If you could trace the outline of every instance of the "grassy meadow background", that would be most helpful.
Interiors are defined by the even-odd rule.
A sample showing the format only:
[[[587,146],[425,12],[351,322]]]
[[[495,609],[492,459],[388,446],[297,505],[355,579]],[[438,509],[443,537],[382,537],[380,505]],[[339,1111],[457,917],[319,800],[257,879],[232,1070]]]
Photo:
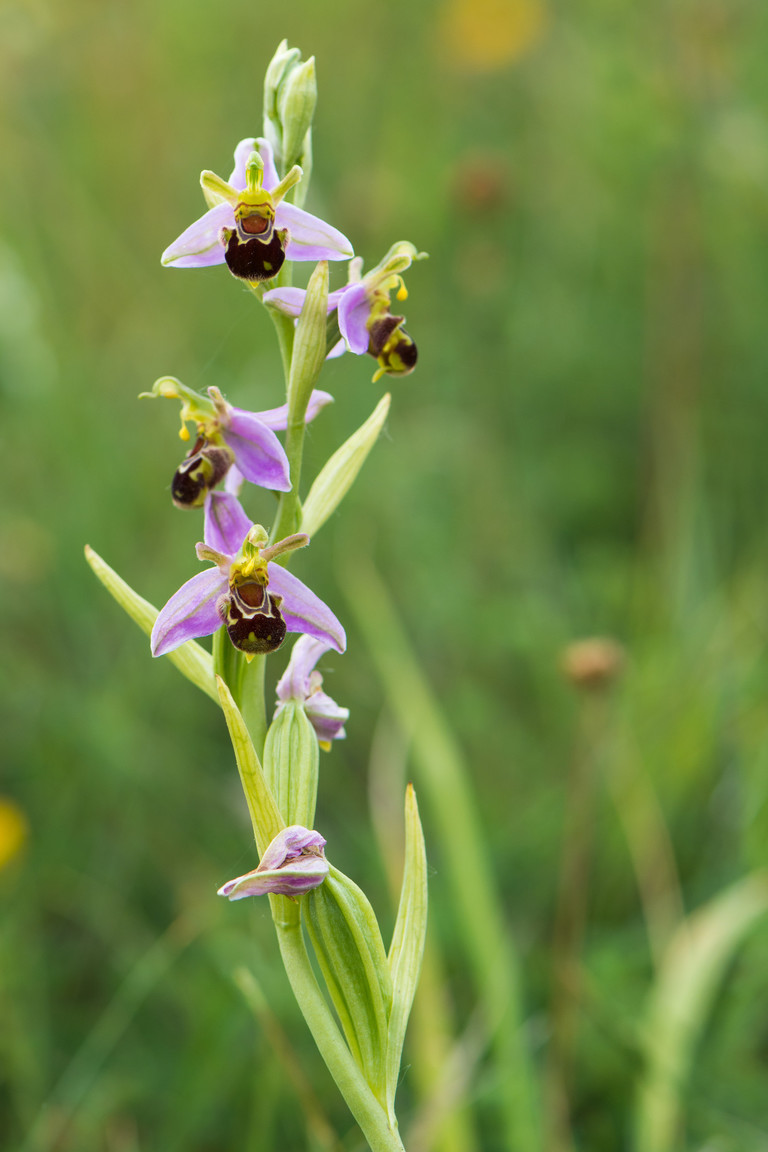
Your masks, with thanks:
[[[756,0],[651,0],[646,4],[520,0],[200,2],[194,0],[0,0],[0,381],[3,465],[0,565],[4,646],[0,828],[0,1147],[9,1152],[198,1152],[362,1148],[361,1139],[312,1045],[287,989],[265,903],[224,904],[215,888],[256,863],[220,712],[162,660],[98,584],[82,559],[86,541],[155,605],[194,572],[200,516],[173,509],[167,487],[180,455],[176,405],[136,400],[162,374],[257,409],[281,403],[280,362],[268,317],[225,270],[162,270],[159,252],[201,212],[200,169],[228,175],[235,142],[260,132],[263,70],[281,38],[316,56],[320,91],[309,208],[343,229],[370,267],[399,238],[431,253],[408,274],[407,326],[420,348],[417,372],[395,381],[387,430],[350,496],[297,567],[348,626],[348,655],[327,659],[326,689],[351,709],[347,740],[322,759],[318,820],[335,863],[365,887],[388,934],[394,917],[369,805],[370,764],[380,793],[389,777],[421,779],[391,712],[392,696],[371,653],[364,613],[379,617],[375,565],[466,763],[522,978],[523,1039],[541,1079],[547,1152],[666,1152],[638,1134],[648,997],[680,919],[768,865],[768,68],[768,7]],[[683,1119],[670,1151],[763,1152],[768,1148],[768,924],[756,914],[752,932],[734,932],[694,1036],[690,1072],[675,1086]],[[511,1090],[478,1030],[465,927],[452,899],[447,855],[463,849],[440,833],[428,789],[421,798],[430,859],[431,926],[446,969],[446,1003],[415,1025],[418,1046],[452,1027],[467,1040],[443,1131],[419,1143],[424,1099],[412,1048],[398,1099],[409,1152],[505,1152],[498,1112]],[[371,411],[383,388],[370,382],[372,362],[345,355],[320,378],[337,402],[312,425],[304,473],[308,478]],[[565,645],[596,634],[623,645],[624,670],[611,691],[576,690],[560,670]],[[565,1020],[570,1113],[558,1128],[551,1096],[553,1005]],[[565,976],[557,956],[563,931],[574,954]]]

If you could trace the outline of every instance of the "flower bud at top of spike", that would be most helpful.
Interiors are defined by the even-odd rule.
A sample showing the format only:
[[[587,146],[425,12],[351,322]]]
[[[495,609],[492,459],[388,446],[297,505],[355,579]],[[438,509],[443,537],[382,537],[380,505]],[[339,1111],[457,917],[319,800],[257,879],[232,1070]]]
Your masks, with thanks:
[[[328,875],[329,867],[324,855],[325,838],[315,831],[295,824],[280,831],[267,847],[257,868],[251,872],[227,882],[218,890],[218,894],[233,900],[270,893],[294,897],[321,885]]]
[[[297,66],[287,74],[280,88],[278,98],[278,111],[282,132],[282,158],[284,167],[288,169],[294,164],[305,166],[307,154],[311,147],[310,133],[317,102],[317,86],[314,56]]]
[[[266,70],[264,85],[264,134],[273,148],[279,166],[282,158],[282,131],[278,108],[279,91],[286,77],[297,65],[301,57],[299,48],[289,48],[285,38],[278,47]]]
[[[273,147],[275,162],[279,171],[286,171],[294,162],[308,167],[311,160],[311,127],[317,100],[317,90],[314,57],[302,63],[299,49],[288,49],[287,42],[282,41],[267,69],[264,87],[264,134]]]

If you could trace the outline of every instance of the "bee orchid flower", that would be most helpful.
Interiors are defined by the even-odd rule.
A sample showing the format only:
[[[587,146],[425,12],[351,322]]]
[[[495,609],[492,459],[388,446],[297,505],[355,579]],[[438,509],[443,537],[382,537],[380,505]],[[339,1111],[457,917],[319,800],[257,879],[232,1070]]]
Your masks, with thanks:
[[[269,546],[266,529],[249,521],[234,495],[220,493],[214,540],[224,548],[217,548],[207,541],[196,545],[198,558],[212,562],[213,567],[192,577],[170,599],[158,614],[150,637],[153,656],[165,655],[189,640],[211,635],[223,624],[234,646],[245,653],[246,658],[278,650],[288,631],[309,634],[342,653],[346,646],[345,630],[326,604],[294,575],[274,562],[277,557],[309,544],[308,535],[298,533]]]
[[[337,311],[338,326],[342,339],[331,351],[330,355],[340,355],[346,348],[358,355],[369,353],[379,364],[374,380],[385,374],[403,377],[413,371],[417,360],[417,346],[404,328],[405,317],[391,315],[391,294],[395,291],[399,302],[408,297],[402,276],[414,260],[425,258],[426,253],[419,253],[409,242],[399,242],[393,246],[381,262],[367,274],[362,274],[362,259],[356,258],[350,262],[348,285],[329,293],[328,314]],[[263,296],[263,302],[292,317],[300,316],[306,292],[301,288],[284,287],[267,290]]]
[[[201,173],[201,185],[209,210],[178,237],[163,253],[161,261],[164,265],[182,268],[203,267],[225,262],[234,276],[251,281],[269,280],[277,274],[286,258],[297,261],[346,260],[353,256],[353,246],[341,232],[295,205],[284,201],[285,194],[301,179],[302,170],[296,165],[280,180],[275,166],[272,147],[266,139],[247,138],[238,143],[234,157],[234,168],[228,182],[208,170]]]
[[[217,387],[208,387],[208,397],[199,394],[172,377],[163,377],[156,381],[151,392],[141,394],[146,397],[160,396],[181,401],[181,439],[188,441],[191,437],[186,423],[195,423],[197,436],[188,454],[175,473],[171,486],[172,499],[178,508],[195,508],[207,503],[209,493],[235,467],[239,476],[258,486],[275,491],[289,491],[291,487],[288,459],[274,431],[287,429],[288,404],[260,412],[251,412],[228,404]],[[313,390],[304,419],[308,424],[324,406],[333,402],[333,397],[325,391]]]

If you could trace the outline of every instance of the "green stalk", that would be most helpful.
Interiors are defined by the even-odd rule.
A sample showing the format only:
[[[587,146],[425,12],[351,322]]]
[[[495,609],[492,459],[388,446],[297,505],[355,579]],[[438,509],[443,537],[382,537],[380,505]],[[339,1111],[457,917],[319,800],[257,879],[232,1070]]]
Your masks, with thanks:
[[[241,703],[242,683],[245,661],[243,656],[230,641],[226,628],[222,626],[214,633],[212,650],[214,675],[222,678],[229,689],[235,702],[239,707]]]
[[[301,927],[299,905],[287,897],[270,895],[272,913],[283,963],[296,999],[323,1059],[373,1152],[405,1152],[398,1133],[390,1128],[386,1113],[376,1099],[355,1062],[338,1028],[328,1005],[317,983],[306,949]]]
[[[266,308],[276,330],[286,384],[290,376],[295,330],[292,318],[283,314],[274,308]]]
[[[243,661],[239,707],[257,755],[262,759],[268,724],[266,715],[265,692],[265,679],[266,659],[265,655],[255,655],[250,662]]]
[[[325,360],[326,345],[328,283],[328,263],[321,260],[310,278],[301,314],[295,330],[290,361],[286,371],[288,414],[285,448],[290,467],[291,491],[281,495],[276,523],[272,533],[272,540],[278,540],[300,529],[301,509],[299,494],[305,430],[305,416],[310,397]],[[293,321],[286,317],[289,321],[293,333]]]

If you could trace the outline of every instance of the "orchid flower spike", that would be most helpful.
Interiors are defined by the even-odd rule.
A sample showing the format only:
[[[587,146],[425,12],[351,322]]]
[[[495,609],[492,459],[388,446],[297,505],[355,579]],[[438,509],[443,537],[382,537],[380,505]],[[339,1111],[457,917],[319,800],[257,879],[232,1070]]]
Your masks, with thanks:
[[[221,492],[217,506],[219,513],[217,520],[206,518],[206,529],[213,533],[195,547],[199,559],[211,561],[214,567],[192,577],[170,599],[158,614],[150,637],[153,656],[165,655],[188,640],[210,635],[223,624],[233,645],[251,659],[254,655],[272,652],[280,647],[288,631],[312,635],[342,653],[347,646],[344,628],[328,607],[296,577],[274,561],[278,556],[309,545],[309,537],[299,532],[268,547],[268,536],[263,526],[252,524],[234,495]]]
[[[427,254],[418,252],[410,242],[397,242],[381,262],[367,274],[362,275],[362,259],[356,258],[350,262],[349,284],[331,293],[328,299],[328,314],[337,309],[339,331],[343,339],[331,352],[331,356],[341,354],[346,348],[358,355],[367,353],[377,360],[379,367],[374,376],[374,382],[384,375],[403,376],[413,371],[417,360],[417,346],[404,328],[405,318],[391,314],[391,295],[394,291],[399,301],[406,300],[407,294],[402,275],[415,260],[425,259]],[[273,288],[264,293],[263,302],[290,316],[299,317],[306,292],[298,287]]]
[[[301,179],[302,169],[295,165],[280,181],[275,165],[271,143],[262,138],[247,138],[239,143],[235,151],[233,171],[228,181],[207,170],[201,174],[201,185],[209,210],[177,238],[164,252],[161,259],[163,264],[178,267],[204,267],[225,262],[234,276],[249,281],[266,281],[277,275],[286,258],[299,261],[346,260],[353,255],[352,245],[343,234],[323,221],[284,199],[288,191]]]
[[[332,740],[345,738],[344,724],[349,719],[349,710],[341,707],[322,690],[323,677],[315,668],[319,659],[330,649],[330,645],[309,635],[302,635],[295,643],[286,670],[277,685],[278,702],[275,713],[275,718],[289,701],[295,701],[302,706],[316,733],[320,747],[329,752]]]
[[[294,897],[321,885],[328,874],[329,865],[324,855],[325,839],[317,832],[298,825],[292,825],[284,829],[270,842],[257,868],[224,884],[216,893],[233,901],[247,897],[272,893]]]
[[[276,491],[290,491],[291,485],[288,459],[274,431],[287,428],[288,404],[265,411],[251,412],[229,405],[217,387],[210,387],[206,397],[188,388],[175,378],[163,377],[156,381],[151,392],[140,394],[145,397],[165,397],[181,401],[181,440],[191,440],[187,423],[195,423],[197,438],[175,474],[170,488],[174,504],[181,508],[207,507],[210,493],[234,466],[245,479],[261,487]],[[305,416],[306,423],[312,421],[323,407],[334,401],[328,392],[313,390]]]

